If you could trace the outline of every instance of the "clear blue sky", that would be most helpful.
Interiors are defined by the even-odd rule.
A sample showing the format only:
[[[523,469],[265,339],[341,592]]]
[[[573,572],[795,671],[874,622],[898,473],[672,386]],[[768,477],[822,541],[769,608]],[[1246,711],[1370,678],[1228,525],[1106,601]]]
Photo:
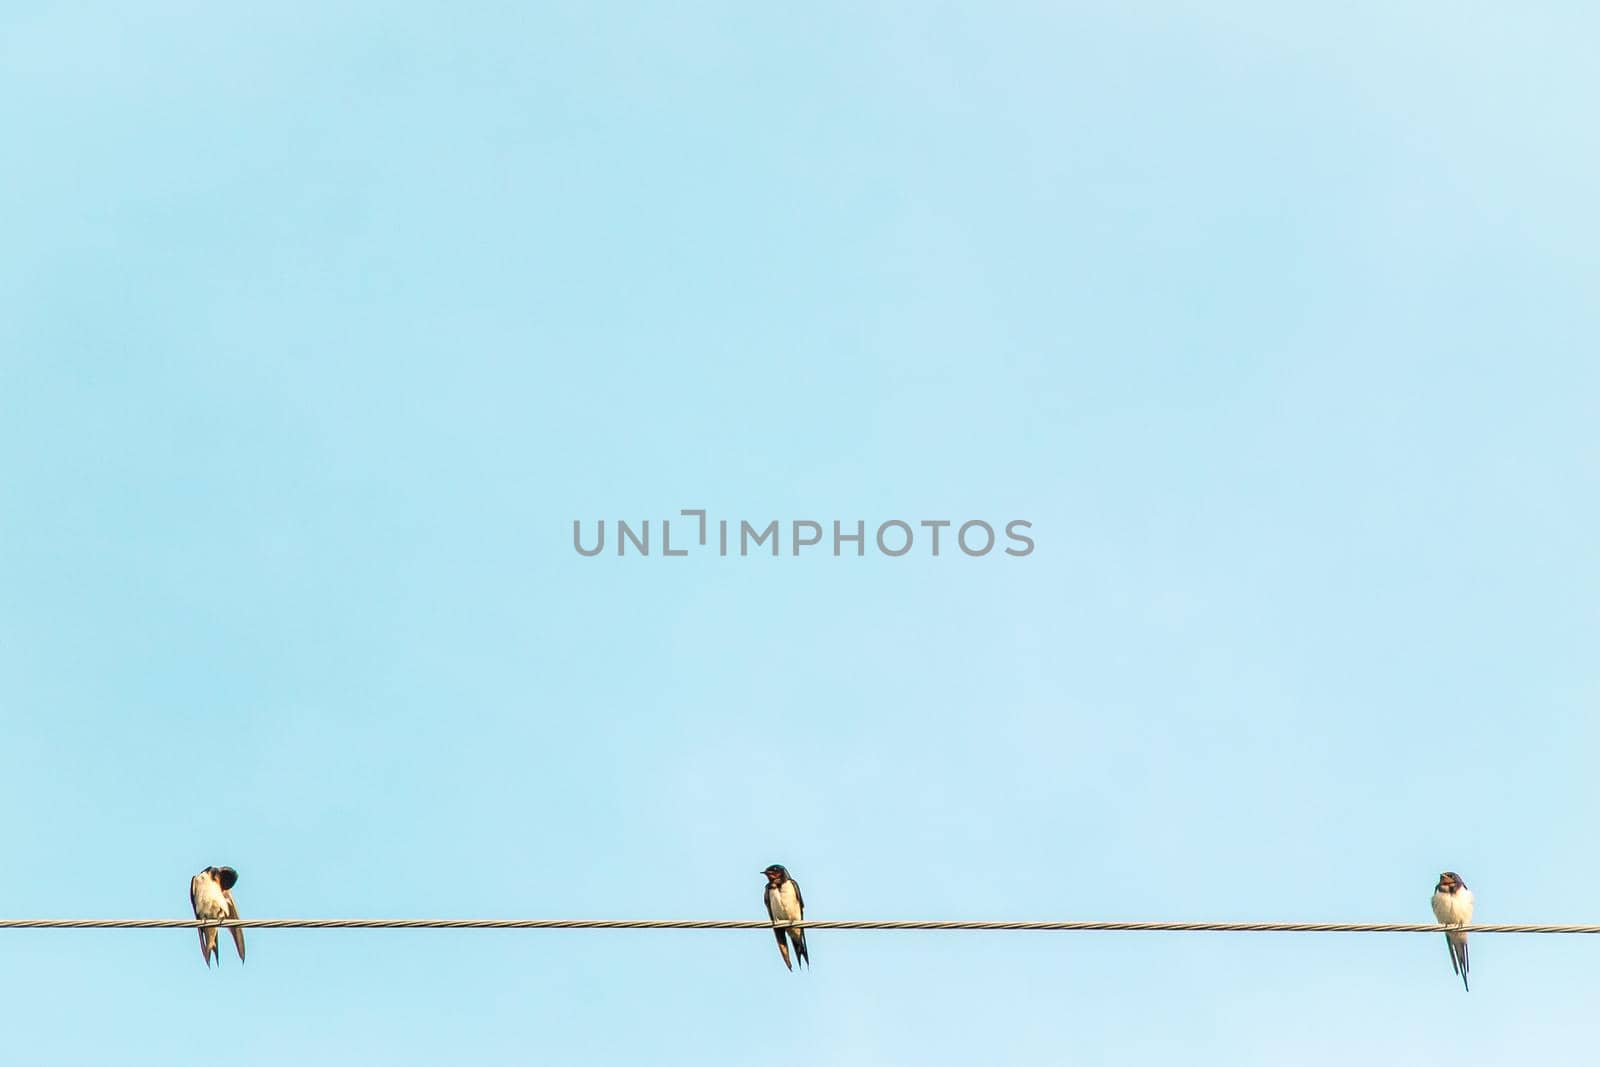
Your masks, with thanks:
[[[786,862],[817,917],[1423,920],[1438,871],[1462,872],[1486,921],[1598,921],[1600,526],[1600,84],[1588,5],[1242,4],[1198,5],[269,5],[7,4],[0,20],[0,912],[8,916],[186,916],[188,876],[209,863],[236,866],[240,907],[251,916],[760,917],[761,867]],[[785,974],[767,933],[252,932],[250,963],[207,973],[191,932],[0,932],[6,1055],[18,1062],[168,1064],[212,1052],[234,1065],[506,1061],[772,1064],[1592,1062],[1600,941],[1479,935],[1470,997],[1451,976],[1442,937],[816,933],[812,974]],[[1038,546],[1030,558],[581,559],[570,547],[572,519],[658,519],[690,506],[735,519],[1030,519]]]

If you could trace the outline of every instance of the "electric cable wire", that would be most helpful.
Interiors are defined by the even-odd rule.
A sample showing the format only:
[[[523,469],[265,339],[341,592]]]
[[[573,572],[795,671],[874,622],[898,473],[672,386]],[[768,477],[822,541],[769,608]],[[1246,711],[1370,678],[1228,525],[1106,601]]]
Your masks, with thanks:
[[[1492,923],[1457,926],[1435,923],[1277,921],[1053,920],[810,920],[793,924],[760,920],[629,919],[249,918],[218,920],[144,918],[118,919],[36,918],[32,919],[0,919],[0,929],[196,929],[201,928],[324,929],[639,930],[767,930],[796,927],[808,930],[866,931],[1008,931],[1039,932],[1404,933],[1436,934],[1461,929],[1474,934],[1600,934],[1600,924]]]

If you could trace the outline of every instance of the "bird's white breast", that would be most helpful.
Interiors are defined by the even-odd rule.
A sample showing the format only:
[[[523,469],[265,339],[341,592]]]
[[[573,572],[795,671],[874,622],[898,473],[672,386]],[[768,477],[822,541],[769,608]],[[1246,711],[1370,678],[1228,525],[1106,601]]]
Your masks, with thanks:
[[[795,891],[794,883],[790,880],[775,890],[769,890],[767,897],[770,917],[775,921],[797,921],[802,918],[801,909]]]
[[[193,897],[195,917],[201,919],[222,919],[228,917],[229,910],[220,885],[214,880],[208,877],[196,876],[191,883],[191,892]]]
[[[1474,907],[1474,899],[1470,890],[1464,888],[1452,894],[1435,891],[1431,901],[1432,909],[1438,922],[1451,924],[1470,923]]]

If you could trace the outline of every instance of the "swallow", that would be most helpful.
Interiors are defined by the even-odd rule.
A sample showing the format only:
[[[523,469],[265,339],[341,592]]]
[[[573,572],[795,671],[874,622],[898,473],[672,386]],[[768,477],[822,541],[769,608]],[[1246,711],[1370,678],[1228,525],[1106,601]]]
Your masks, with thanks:
[[[770,918],[775,923],[794,923],[804,919],[804,903],[800,888],[783,865],[774,864],[761,872],[768,879],[763,899]],[[799,959],[809,968],[809,958],[804,930],[796,927],[775,927],[773,931],[786,968],[793,970],[789,948],[785,940],[786,929]]]
[[[195,919],[213,921],[240,918],[231,890],[238,880],[237,872],[229,867],[209,866],[191,879],[190,896]],[[209,968],[214,958],[219,966],[218,927],[203,927],[198,930],[203,956]],[[234,926],[230,930],[241,964],[245,959],[244,929]]]
[[[1437,922],[1449,926],[1470,925],[1474,907],[1474,896],[1457,873],[1444,871],[1440,876],[1431,899],[1432,910]],[[1446,936],[1453,972],[1460,975],[1465,990],[1470,991],[1468,983],[1468,936],[1466,930],[1448,930]]]

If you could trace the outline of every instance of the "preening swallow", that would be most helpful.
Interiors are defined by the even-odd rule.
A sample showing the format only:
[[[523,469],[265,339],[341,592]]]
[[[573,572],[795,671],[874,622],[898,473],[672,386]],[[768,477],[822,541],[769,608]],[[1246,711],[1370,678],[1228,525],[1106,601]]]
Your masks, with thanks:
[[[790,923],[804,920],[804,903],[799,886],[791,877],[784,866],[775,864],[762,871],[767,879],[767,886],[764,892],[764,902],[770,918],[774,923]],[[796,927],[775,927],[774,932],[781,955],[787,968],[793,970],[789,947],[785,939],[786,931],[799,959],[808,967],[809,959],[804,929]]]
[[[239,915],[231,890],[239,876],[232,868],[209,866],[191,879],[190,896],[195,918],[201,920],[239,919]],[[198,930],[203,956],[209,968],[214,958],[220,967],[217,927],[203,927]],[[229,928],[241,963],[245,958],[245,945],[243,928],[235,926]]]
[[[1473,895],[1459,876],[1453,872],[1444,872],[1440,876],[1431,899],[1432,912],[1439,923],[1451,926],[1463,926],[1471,923],[1475,901]],[[1470,990],[1468,983],[1468,936],[1466,930],[1451,930],[1446,932],[1447,944],[1453,969],[1462,979],[1465,990]]]

